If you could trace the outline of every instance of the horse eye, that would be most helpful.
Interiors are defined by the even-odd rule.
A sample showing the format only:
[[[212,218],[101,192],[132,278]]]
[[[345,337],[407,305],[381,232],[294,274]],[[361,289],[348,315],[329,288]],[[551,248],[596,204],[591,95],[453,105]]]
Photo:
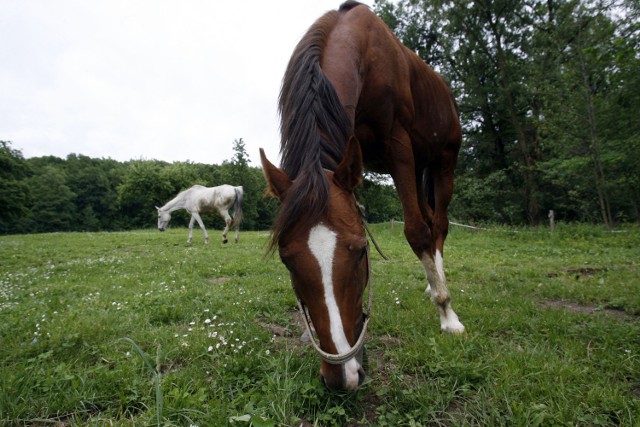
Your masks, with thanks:
[[[358,259],[358,261],[362,260],[363,258],[367,253],[367,246],[363,246],[365,247],[360,248],[357,253]]]

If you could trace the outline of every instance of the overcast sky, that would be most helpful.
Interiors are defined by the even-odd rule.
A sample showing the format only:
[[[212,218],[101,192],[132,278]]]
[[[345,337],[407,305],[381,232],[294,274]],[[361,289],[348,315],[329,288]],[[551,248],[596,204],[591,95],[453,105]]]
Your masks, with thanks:
[[[0,0],[0,140],[8,141],[26,157],[53,155],[63,158],[72,153],[117,160],[150,159],[218,164],[233,157],[233,140],[243,138],[252,165],[259,166],[258,147],[264,147],[272,162],[279,161],[279,136],[277,98],[284,69],[295,45],[313,21],[327,11],[338,7],[342,0],[113,0],[103,1],[69,0]],[[363,0],[366,5],[373,6],[373,0]]]

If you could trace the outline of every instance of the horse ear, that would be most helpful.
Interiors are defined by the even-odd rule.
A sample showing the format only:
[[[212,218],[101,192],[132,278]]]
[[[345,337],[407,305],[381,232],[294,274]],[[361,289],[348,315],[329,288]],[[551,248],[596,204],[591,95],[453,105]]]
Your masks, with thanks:
[[[159,212],[161,208],[160,208],[157,206],[155,206],[155,207]]]
[[[362,156],[359,141],[353,136],[351,136],[346,148],[343,159],[337,167],[334,173],[334,182],[340,187],[347,191],[352,192],[359,184],[362,178]]]
[[[272,164],[267,158],[262,148],[260,148],[260,155],[263,168],[263,172],[271,193],[279,200],[282,201],[286,192],[292,184],[292,182],[286,174],[286,173]]]

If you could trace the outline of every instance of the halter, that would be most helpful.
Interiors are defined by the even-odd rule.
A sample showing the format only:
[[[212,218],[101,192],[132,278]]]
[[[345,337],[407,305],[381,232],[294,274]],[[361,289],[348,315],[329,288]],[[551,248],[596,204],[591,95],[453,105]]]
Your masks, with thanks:
[[[298,306],[303,316],[305,328],[313,347],[323,360],[330,364],[339,365],[345,364],[349,360],[355,356],[363,348],[366,333],[372,310],[371,262],[369,256],[370,248],[367,241],[366,251],[368,275],[365,287],[368,287],[368,299],[366,313],[363,314],[364,322],[357,341],[351,349],[343,353],[335,354],[328,353],[321,349],[319,343],[317,343],[310,326],[311,320],[306,306],[299,297],[294,288]],[[356,202],[356,206],[361,218],[361,223],[374,244],[377,250],[384,259],[388,261],[388,257],[381,251],[370,230],[364,217],[364,213],[360,204]]]
[[[325,361],[330,364],[339,365],[344,364],[358,353],[363,347],[366,333],[370,317],[372,306],[371,271],[371,266],[369,256],[369,246],[367,242],[367,247],[366,254],[367,258],[368,276],[365,286],[368,287],[368,292],[367,313],[363,314],[364,321],[363,326],[357,341],[349,351],[343,353],[335,354],[328,353],[321,349],[315,338],[310,326],[311,321],[306,305],[302,302],[294,288],[299,309],[303,315],[304,323],[307,333],[314,348]]]

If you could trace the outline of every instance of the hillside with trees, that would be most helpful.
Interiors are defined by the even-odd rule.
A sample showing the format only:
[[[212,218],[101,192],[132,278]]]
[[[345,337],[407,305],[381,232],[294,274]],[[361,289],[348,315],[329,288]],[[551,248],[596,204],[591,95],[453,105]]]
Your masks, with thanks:
[[[480,0],[464,2],[433,0],[377,0],[373,9],[408,47],[413,50],[450,82],[459,105],[464,134],[450,216],[455,220],[469,223],[541,224],[552,209],[558,221],[600,223],[610,228],[624,222],[640,222],[640,48],[640,6],[636,0]],[[13,142],[0,141],[0,233],[116,230],[155,227],[157,206],[161,206],[179,192],[195,184],[214,186],[225,183],[245,186],[244,230],[269,229],[277,208],[275,201],[264,196],[265,184],[260,167],[252,166],[242,139],[233,141],[234,157],[218,165],[150,160],[117,161],[69,154],[65,160],[55,157],[25,158]],[[397,195],[387,176],[367,174],[358,198],[365,206],[370,223],[403,218]],[[172,225],[186,225],[189,219],[185,212],[176,212]],[[215,228],[222,228],[222,219],[212,214],[204,220]]]
[[[465,134],[457,172],[456,189],[452,209],[456,217],[474,221],[486,221],[519,224],[539,224],[552,209],[561,220],[603,223],[610,227],[619,222],[639,221],[640,187],[640,118],[640,48],[640,3],[634,0],[481,0],[458,2],[435,0],[377,0],[375,10],[403,42],[448,79],[459,104]]]
[[[0,234],[75,231],[113,231],[157,227],[157,212],[154,206],[162,206],[181,191],[194,185],[216,186],[224,184],[243,185],[245,193],[241,228],[245,230],[265,230],[270,228],[277,209],[277,202],[266,194],[266,187],[261,168],[252,166],[243,139],[233,141],[234,156],[219,165],[184,162],[166,162],[154,160],[135,160],[120,162],[110,159],[98,159],[70,153],[65,159],[50,156],[25,159],[20,150],[14,149],[10,142],[0,141],[0,205]],[[401,218],[400,206],[394,188],[385,183],[384,177],[371,176],[361,190],[361,199],[368,207],[369,220],[377,222]],[[206,214],[204,219],[208,227],[221,230],[225,225],[218,214]],[[187,226],[190,216],[183,210],[174,212],[171,224],[175,226]]]

